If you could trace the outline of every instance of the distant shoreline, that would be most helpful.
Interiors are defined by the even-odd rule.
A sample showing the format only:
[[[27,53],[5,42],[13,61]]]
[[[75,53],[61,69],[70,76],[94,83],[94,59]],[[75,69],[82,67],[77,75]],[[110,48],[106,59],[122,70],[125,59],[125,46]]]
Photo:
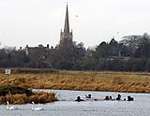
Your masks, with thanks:
[[[0,73],[4,73],[5,71],[5,69],[11,69],[13,73],[52,73],[52,72],[56,73],[60,72],[60,73],[64,72],[73,73],[81,72],[84,73],[82,72],[86,73],[84,72],[90,73],[88,72],[94,73],[92,72],[97,73],[102,73],[100,72],[107,73],[114,73],[112,72],[121,73],[129,73],[127,74],[131,73],[130,74],[134,73],[143,74],[149,74],[150,76],[150,72],[148,71],[120,71],[106,70],[64,70],[66,69],[62,70],[60,69],[46,68],[30,68],[16,67],[12,67],[12,68],[10,67],[6,68],[0,67]]]

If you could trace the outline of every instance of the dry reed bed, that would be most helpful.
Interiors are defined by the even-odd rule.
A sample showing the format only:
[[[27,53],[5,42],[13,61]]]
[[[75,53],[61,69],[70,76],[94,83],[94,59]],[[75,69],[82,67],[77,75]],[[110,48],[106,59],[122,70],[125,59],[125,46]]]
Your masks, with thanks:
[[[41,92],[43,93],[36,93],[30,96],[28,96],[25,94],[19,94],[9,95],[11,94],[4,96],[0,96],[0,104],[6,104],[8,100],[10,104],[25,104],[34,102],[35,103],[43,103],[41,104],[49,103],[53,102],[57,100],[54,93],[47,93]]]
[[[102,72],[92,72],[72,71],[58,71],[60,72],[35,73],[29,72],[31,73],[16,73],[9,76],[2,73],[0,73],[0,85],[6,85],[8,84],[13,85],[17,85],[21,87],[33,88],[40,89],[59,89],[78,90],[83,90],[102,91],[110,91],[129,92],[138,92],[149,93],[150,91],[150,73],[140,73],[120,72],[106,72],[108,71]]]

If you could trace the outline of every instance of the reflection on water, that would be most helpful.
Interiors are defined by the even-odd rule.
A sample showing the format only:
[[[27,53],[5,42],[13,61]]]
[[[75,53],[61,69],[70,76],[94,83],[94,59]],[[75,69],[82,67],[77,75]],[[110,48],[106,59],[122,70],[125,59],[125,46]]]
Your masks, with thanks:
[[[89,92],[73,91],[55,90],[56,93],[60,101],[53,103],[42,105],[43,104],[34,105],[34,107],[41,107],[45,109],[41,111],[32,111],[33,104],[22,105],[18,105],[14,106],[20,109],[16,110],[12,110],[12,111],[7,110],[5,105],[1,105],[0,108],[0,116],[149,116],[150,112],[149,110],[150,108],[150,95],[148,94],[133,94],[121,93],[122,97],[124,98],[129,95],[133,96],[135,99],[136,100],[132,102],[122,101],[95,101],[79,102],[74,102],[74,100],[79,94],[83,99],[88,93],[92,94],[92,97],[100,99],[105,97],[106,96],[111,96],[114,98],[116,97],[118,93],[108,92]],[[51,91],[49,90],[44,90],[47,91]]]

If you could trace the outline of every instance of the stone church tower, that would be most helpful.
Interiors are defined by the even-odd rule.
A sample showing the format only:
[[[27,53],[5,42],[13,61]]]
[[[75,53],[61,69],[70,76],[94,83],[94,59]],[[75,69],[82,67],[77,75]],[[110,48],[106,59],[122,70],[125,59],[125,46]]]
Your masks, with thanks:
[[[73,35],[71,30],[70,32],[69,18],[68,3],[66,7],[66,12],[65,21],[64,30],[62,31],[61,29],[60,38],[60,42],[59,47],[62,48],[72,48],[73,44],[73,39],[72,41]]]

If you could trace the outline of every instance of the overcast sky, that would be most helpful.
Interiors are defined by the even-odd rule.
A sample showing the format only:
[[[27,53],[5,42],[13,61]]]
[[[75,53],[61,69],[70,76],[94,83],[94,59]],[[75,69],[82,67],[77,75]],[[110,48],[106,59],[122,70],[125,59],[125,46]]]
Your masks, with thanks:
[[[84,43],[86,47],[89,46],[94,46],[98,44],[103,41],[109,41],[114,36],[118,41],[121,36],[133,34],[142,34],[146,32],[150,33],[150,0],[69,0],[69,7],[70,23],[72,30],[73,28],[74,41],[80,42]],[[45,44],[55,45],[59,43],[60,35],[60,29],[64,27],[65,9],[67,0],[0,0],[0,40],[3,46],[23,46],[23,47],[27,44],[30,46],[36,46],[39,44],[47,45]]]

